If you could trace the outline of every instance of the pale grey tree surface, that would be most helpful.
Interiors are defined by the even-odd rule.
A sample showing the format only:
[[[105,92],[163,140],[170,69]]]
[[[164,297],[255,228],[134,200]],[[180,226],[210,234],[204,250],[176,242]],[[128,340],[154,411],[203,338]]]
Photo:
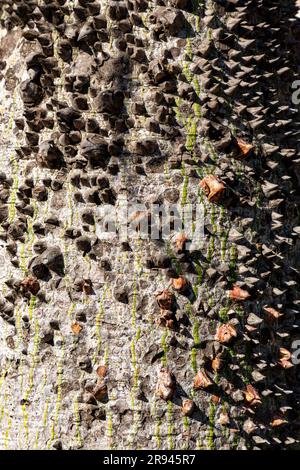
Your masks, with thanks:
[[[234,449],[297,448],[299,437],[299,372],[296,342],[299,338],[299,105],[292,102],[293,84],[299,77],[299,49],[300,30],[296,0],[238,0],[1,0],[0,7],[0,288],[0,449]],[[147,221],[152,203],[201,206],[204,212],[204,240],[200,250],[189,248],[185,236],[172,233],[164,240],[110,237],[103,241],[100,231],[105,204],[113,211],[124,201],[145,205],[145,209],[131,214],[132,221]]]

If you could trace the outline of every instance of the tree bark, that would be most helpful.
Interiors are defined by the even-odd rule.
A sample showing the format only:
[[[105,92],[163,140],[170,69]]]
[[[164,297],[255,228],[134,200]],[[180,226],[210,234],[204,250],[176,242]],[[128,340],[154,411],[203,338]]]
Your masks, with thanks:
[[[59,0],[0,1],[0,99],[1,113],[0,234],[1,284],[0,315],[0,448],[5,449],[297,449],[299,437],[299,368],[296,360],[299,337],[299,112],[297,97],[300,28],[296,1],[258,0],[159,0],[153,1]],[[111,213],[124,202],[143,205],[131,215],[131,220],[147,222],[153,204],[176,204],[182,212],[189,206],[203,210],[204,231],[200,250],[172,232],[165,240],[130,236],[127,243],[118,236],[104,239],[100,232],[106,204]]]

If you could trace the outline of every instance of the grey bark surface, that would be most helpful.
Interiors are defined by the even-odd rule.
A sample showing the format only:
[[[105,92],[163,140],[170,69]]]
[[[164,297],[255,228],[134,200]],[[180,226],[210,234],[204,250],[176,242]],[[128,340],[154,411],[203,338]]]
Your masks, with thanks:
[[[234,449],[297,448],[299,436],[299,368],[290,357],[294,341],[299,340],[299,109],[292,101],[292,83],[298,79],[300,30],[296,1],[183,0],[129,1],[85,0],[2,0],[0,4],[0,289],[0,449]],[[128,246],[117,239],[103,241],[97,236],[104,203],[117,207],[125,197],[132,203],[156,203],[200,204],[204,208],[205,236],[201,251],[179,251],[171,234],[168,240],[130,239]],[[172,323],[166,323],[155,296],[166,289],[176,297]],[[223,183],[225,189],[219,200],[210,200],[200,184],[209,174]],[[226,344],[218,334],[221,325],[231,325],[237,336]],[[169,284],[181,275],[189,282],[189,291],[182,294]],[[195,375],[205,374],[212,385],[195,387]],[[158,393],[162,376],[168,383],[163,390],[169,395],[165,401]],[[182,408],[187,398],[195,405],[188,417]],[[237,287],[249,294],[244,301],[234,298]],[[27,279],[39,282],[37,293]]]

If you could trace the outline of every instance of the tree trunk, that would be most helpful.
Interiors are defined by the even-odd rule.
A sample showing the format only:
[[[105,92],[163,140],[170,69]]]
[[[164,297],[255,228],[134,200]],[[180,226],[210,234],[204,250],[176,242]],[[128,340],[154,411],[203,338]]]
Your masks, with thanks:
[[[297,90],[300,33],[296,1],[262,0],[120,0],[2,0],[0,6],[0,95],[1,110],[0,237],[1,281],[0,316],[0,448],[5,449],[232,449],[297,448],[299,435],[299,372],[297,351],[299,336],[299,118]],[[182,215],[190,205],[199,216],[189,234],[187,225],[158,240],[141,231],[152,215],[153,204],[176,204]],[[101,229],[105,206],[111,215],[127,200],[132,224],[141,225],[125,239],[120,236],[120,220],[115,221],[119,231],[104,238]]]

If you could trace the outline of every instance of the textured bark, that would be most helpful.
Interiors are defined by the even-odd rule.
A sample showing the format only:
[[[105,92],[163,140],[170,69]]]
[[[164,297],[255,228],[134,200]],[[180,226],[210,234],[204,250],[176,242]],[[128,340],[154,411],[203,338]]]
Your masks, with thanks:
[[[129,1],[87,0],[2,0],[0,4],[0,139],[1,149],[0,199],[0,288],[0,448],[5,449],[233,449],[296,448],[299,436],[299,368],[289,356],[299,335],[299,110],[292,102],[292,83],[298,79],[300,30],[296,1],[183,0]],[[205,217],[205,239],[201,251],[179,250],[172,236],[166,241],[131,239],[128,246],[117,239],[103,241],[96,235],[104,202],[118,207],[122,198],[141,203],[170,202],[202,204]],[[221,183],[213,193],[214,176]],[[168,288],[175,298],[160,293]]]

